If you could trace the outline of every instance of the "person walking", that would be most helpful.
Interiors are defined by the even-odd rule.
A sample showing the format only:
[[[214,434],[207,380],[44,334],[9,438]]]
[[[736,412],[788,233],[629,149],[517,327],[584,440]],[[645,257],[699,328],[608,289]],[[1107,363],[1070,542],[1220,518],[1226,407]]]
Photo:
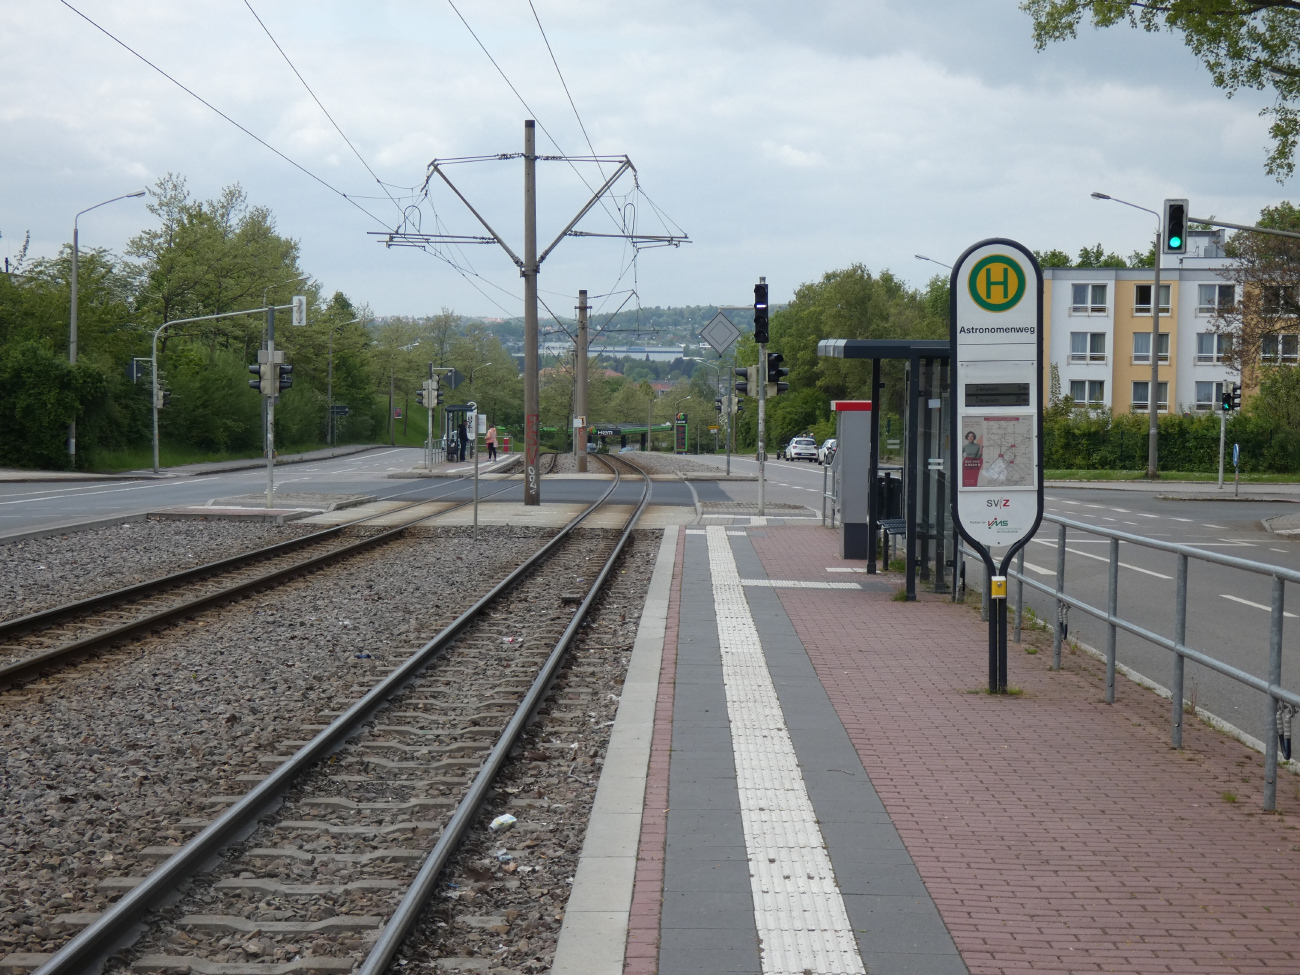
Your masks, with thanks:
[[[465,419],[463,414],[457,427],[458,457],[460,463],[466,460],[467,447],[469,438]]]
[[[491,463],[496,460],[497,430],[495,425],[490,425],[485,436],[485,441],[488,452],[488,459]]]

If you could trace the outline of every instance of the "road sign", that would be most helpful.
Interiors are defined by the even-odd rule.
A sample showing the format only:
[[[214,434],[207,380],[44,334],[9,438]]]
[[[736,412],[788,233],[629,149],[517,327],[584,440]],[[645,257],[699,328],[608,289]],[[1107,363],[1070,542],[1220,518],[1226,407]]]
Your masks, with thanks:
[[[724,313],[718,312],[712,320],[704,326],[699,336],[721,356],[740,337],[741,332]]]
[[[330,408],[334,416],[349,416],[349,407],[344,405],[335,405]]]
[[[1234,467],[1239,467],[1239,444],[1234,442],[1233,449],[1232,460]]]
[[[1013,556],[1025,546],[1040,524],[1043,510],[1042,435],[1043,384],[1043,276],[1033,253],[1012,240],[993,238],[970,246],[954,265],[950,281],[951,389],[952,415],[950,469],[956,482],[951,501],[954,521],[988,568],[994,611],[990,615],[989,690],[999,692],[1007,689],[1006,578]],[[993,548],[1004,549],[1000,564],[994,564]]]

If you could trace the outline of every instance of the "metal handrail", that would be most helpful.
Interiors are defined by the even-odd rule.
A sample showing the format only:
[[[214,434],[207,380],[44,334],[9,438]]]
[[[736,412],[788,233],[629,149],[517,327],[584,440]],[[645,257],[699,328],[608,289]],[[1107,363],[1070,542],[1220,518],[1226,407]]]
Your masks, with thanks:
[[[1265,782],[1263,807],[1267,812],[1275,809],[1279,746],[1277,728],[1279,702],[1300,709],[1300,694],[1282,687],[1281,659],[1286,582],[1300,583],[1300,573],[1285,567],[1212,552],[1192,546],[1146,538],[1126,532],[1045,514],[1042,522],[1057,525],[1057,562],[1054,586],[1024,576],[1025,553],[1022,547],[1015,565],[1007,574],[1016,581],[1016,636],[1019,640],[1024,585],[1055,599],[1059,621],[1067,608],[1075,608],[1107,624],[1105,702],[1114,704],[1117,662],[1116,639],[1121,630],[1173,653],[1171,745],[1181,749],[1185,660],[1190,660],[1267,695],[1268,711],[1265,739]],[[1266,680],[1189,646],[1185,643],[1188,565],[1191,559],[1271,577],[1269,675]],[[1177,556],[1175,588],[1175,632],[1172,639],[1118,616],[1119,543],[1124,542]],[[1109,539],[1108,605],[1104,610],[1065,593],[1065,559],[1068,528]],[[1062,626],[1054,627],[1053,667],[1061,668]]]

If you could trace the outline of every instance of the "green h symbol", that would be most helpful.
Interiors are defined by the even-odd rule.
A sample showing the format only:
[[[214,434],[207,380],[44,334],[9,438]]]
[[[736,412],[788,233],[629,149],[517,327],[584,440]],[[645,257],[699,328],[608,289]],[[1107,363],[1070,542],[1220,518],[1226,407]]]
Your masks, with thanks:
[[[991,267],[985,267],[985,292],[989,301],[993,301],[992,291],[995,286],[1002,289],[1002,302],[1008,301],[1010,294],[1010,269],[1007,265],[1002,264],[1003,273],[1000,279],[993,279]]]

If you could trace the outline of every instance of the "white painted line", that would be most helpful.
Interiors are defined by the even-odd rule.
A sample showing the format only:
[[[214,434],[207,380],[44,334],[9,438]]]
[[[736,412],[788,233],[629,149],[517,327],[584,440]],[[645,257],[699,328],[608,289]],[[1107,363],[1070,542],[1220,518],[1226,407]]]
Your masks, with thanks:
[[[757,516],[752,516],[750,519],[750,526],[766,526],[768,523],[768,518],[765,516],[761,517]]]
[[[1289,550],[1279,548],[1271,548],[1268,550],[1275,552],[1285,553]]]
[[[1026,561],[1024,565],[1025,568],[1042,575],[1055,576],[1055,571],[1047,569]]]
[[[710,566],[742,822],[751,871],[751,889],[764,973],[835,973],[839,975],[866,975],[852,928],[799,766],[729,542],[722,528],[713,525],[708,530]]]
[[[1124,509],[1116,507],[1112,507],[1111,510],[1120,513],[1130,513],[1128,509]]]
[[[741,586],[796,589],[850,589],[861,590],[861,584],[854,582],[838,582],[787,580],[757,579],[740,579]]]
[[[1271,608],[1270,606],[1255,602],[1237,596],[1226,594],[1221,594],[1221,597],[1229,600],[1271,613]],[[1283,616],[1290,618],[1297,618],[1296,614],[1284,611]]]
[[[1222,530],[1227,528],[1229,526],[1221,526],[1212,524],[1202,523],[1202,527],[1213,529],[1217,529]]]
[[[829,572],[846,573],[866,573],[867,571],[865,567],[827,567],[825,571]]]
[[[1119,562],[1119,566],[1163,579],[1172,579],[1172,576],[1127,563]],[[1078,550],[1067,546],[1065,551],[1099,561],[1109,563],[1109,558]],[[1033,539],[1034,542],[1056,548],[1056,542],[1037,539]]]
[[[1136,514],[1141,517],[1152,518],[1158,518],[1162,516],[1154,514],[1144,513],[1140,512]]]
[[[1178,516],[1169,516],[1173,520],[1174,520],[1186,523],[1192,523],[1193,519],[1177,517]]]

